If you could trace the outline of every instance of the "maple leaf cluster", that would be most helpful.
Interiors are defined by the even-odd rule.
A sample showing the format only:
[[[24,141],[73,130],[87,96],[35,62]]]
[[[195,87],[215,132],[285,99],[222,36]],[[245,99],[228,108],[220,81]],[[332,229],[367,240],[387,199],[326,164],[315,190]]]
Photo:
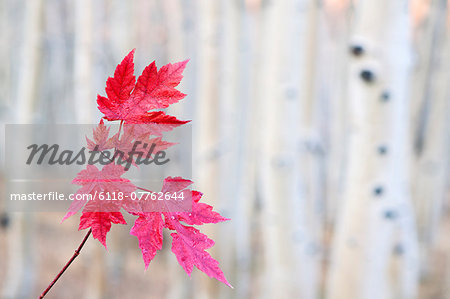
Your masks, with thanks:
[[[93,237],[106,247],[106,237],[113,224],[126,224],[122,210],[137,217],[130,233],[138,238],[146,270],[158,251],[162,249],[164,227],[172,232],[172,251],[183,268],[190,276],[194,266],[208,275],[231,287],[220,268],[218,263],[206,250],[214,245],[214,241],[193,226],[230,220],[213,211],[213,206],[200,202],[203,193],[187,189],[194,182],[180,177],[168,177],[164,180],[161,192],[185,193],[192,202],[192,209],[188,211],[178,211],[170,210],[162,212],[152,211],[151,201],[131,201],[131,194],[138,189],[150,191],[136,186],[123,176],[127,169],[118,163],[115,155],[107,158],[112,162],[99,169],[94,165],[89,165],[76,176],[72,183],[81,186],[76,194],[89,194],[95,197],[89,200],[74,200],[62,221],[82,210],[79,230],[91,228]],[[143,145],[152,144],[154,152],[166,149],[175,144],[162,140],[162,134],[188,122],[180,120],[160,110],[183,99],[186,95],[176,89],[182,78],[182,73],[188,61],[165,65],[158,70],[154,61],[147,66],[137,80],[134,75],[134,50],[132,50],[116,68],[113,77],[109,77],[106,82],[106,97],[98,95],[97,99],[98,109],[104,114],[103,118],[109,121],[120,121],[120,131],[110,137],[110,127],[106,126],[103,119],[93,131],[93,140],[86,137],[87,147],[93,151],[102,151],[111,149],[124,154],[122,158],[136,165],[135,157],[127,156],[134,144],[140,144],[139,150],[145,154],[149,149]],[[123,200],[100,200],[94,196],[103,193],[119,193],[123,194]]]

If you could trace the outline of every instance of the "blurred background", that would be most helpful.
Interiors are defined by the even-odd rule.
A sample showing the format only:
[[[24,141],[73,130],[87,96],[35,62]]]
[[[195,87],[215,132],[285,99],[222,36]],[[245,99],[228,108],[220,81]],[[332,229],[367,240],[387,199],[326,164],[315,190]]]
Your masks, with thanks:
[[[217,259],[234,290],[194,269],[191,279],[186,275],[171,252],[168,233],[164,247],[145,271],[137,239],[129,234],[130,226],[114,225],[108,237],[108,252],[99,242],[89,239],[81,254],[48,294],[48,298],[262,298],[343,299],[450,298],[450,268],[449,143],[450,29],[448,0],[135,0],[0,0],[0,121],[2,125],[14,123],[98,123],[101,116],[96,107],[96,93],[104,94],[105,81],[126,54],[136,47],[136,73],[155,59],[158,67],[190,58],[180,90],[189,95],[168,111],[180,119],[193,119],[193,178],[195,189],[204,192],[203,200],[213,206],[231,221],[201,228],[217,242],[209,252]],[[36,298],[71,256],[85,234],[78,231],[79,215],[59,224],[64,213],[7,213],[0,202],[0,298]],[[5,189],[9,174],[0,169],[0,188]]]

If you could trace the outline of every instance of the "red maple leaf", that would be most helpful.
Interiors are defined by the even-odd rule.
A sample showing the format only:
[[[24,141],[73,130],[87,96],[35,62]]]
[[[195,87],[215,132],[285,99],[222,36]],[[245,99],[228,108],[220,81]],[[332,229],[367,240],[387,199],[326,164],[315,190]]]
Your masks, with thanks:
[[[107,97],[97,96],[98,107],[108,120],[122,120],[128,123],[140,124],[138,123],[152,124],[158,128],[155,131],[159,133],[170,130],[174,127],[187,123],[187,121],[182,121],[161,111],[157,111],[149,112],[149,110],[162,109],[183,99],[186,96],[175,88],[180,82],[182,78],[182,73],[188,61],[179,62],[174,64],[168,64],[164,66],[158,71],[155,62],[147,66],[135,84],[133,55],[134,57],[134,50],[132,50],[117,67],[113,77],[108,78],[106,85],[106,89]]]
[[[91,227],[94,238],[98,239],[106,248],[106,235],[110,228],[112,223],[126,223],[121,214],[120,209],[126,206],[130,198],[130,193],[137,189],[129,180],[121,177],[125,171],[122,166],[111,163],[106,165],[100,170],[95,165],[87,165],[86,169],[82,170],[71,183],[83,186],[76,192],[73,203],[64,217],[63,221],[79,211],[85,205],[82,214],[79,229],[84,229]],[[107,200],[108,196],[120,194],[119,193],[123,195],[122,200]]]
[[[170,131],[174,128],[187,123],[190,121],[182,121],[173,116],[165,114],[163,111],[155,111],[153,112],[149,112],[137,118],[129,119],[128,118],[127,122],[134,125],[136,133],[145,134],[149,134],[157,136],[162,136],[163,133]]]
[[[190,275],[194,266],[209,276],[215,278],[220,281],[231,287],[220,268],[218,263],[206,250],[214,245],[214,241],[209,238],[194,227],[181,224],[180,221],[190,224],[195,224],[199,225],[207,223],[214,223],[229,220],[223,217],[218,213],[212,210],[211,206],[203,203],[199,203],[202,193],[195,191],[191,191],[186,188],[194,182],[179,177],[169,177],[164,180],[164,184],[162,190],[163,193],[182,192],[189,192],[192,199],[192,211],[188,212],[147,212],[144,206],[151,203],[146,201],[140,202],[140,211],[134,210],[132,213],[139,216],[136,220],[134,225],[130,233],[138,238],[146,269],[158,250],[162,248],[163,237],[162,233],[163,227],[176,231],[170,235],[173,237],[172,250],[183,269]]]
[[[87,211],[83,211],[80,221],[79,230],[91,228],[94,239],[98,239],[106,248],[106,234],[110,231],[112,223],[121,224],[127,224],[123,217],[122,213],[115,211],[103,212],[93,211],[95,212]],[[90,208],[91,202],[89,202],[84,209]],[[95,205],[92,209],[97,210],[99,206]]]

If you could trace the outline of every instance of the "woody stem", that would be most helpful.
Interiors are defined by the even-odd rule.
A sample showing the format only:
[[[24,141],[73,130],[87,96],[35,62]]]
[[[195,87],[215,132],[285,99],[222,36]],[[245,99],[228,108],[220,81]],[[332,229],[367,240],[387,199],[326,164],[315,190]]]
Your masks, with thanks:
[[[80,254],[81,250],[89,237],[93,229],[89,229],[89,230],[80,244],[70,259],[56,276],[53,280],[43,292],[39,297],[39,299],[42,299],[50,290],[53,286],[66,270],[79,254]]]

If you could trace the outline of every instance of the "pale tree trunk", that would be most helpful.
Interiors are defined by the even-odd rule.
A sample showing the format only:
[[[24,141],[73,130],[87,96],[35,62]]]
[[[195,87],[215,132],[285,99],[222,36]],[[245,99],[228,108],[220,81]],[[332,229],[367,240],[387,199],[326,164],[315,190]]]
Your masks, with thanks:
[[[0,140],[5,140],[5,123],[10,123],[12,119],[9,112],[13,111],[13,105],[14,99],[11,97],[13,89],[11,79],[11,73],[10,69],[11,63],[10,59],[6,59],[5,62],[0,65],[0,109],[1,113],[0,118]],[[15,17],[8,14],[8,6],[5,0],[0,3],[0,40],[5,41],[9,40],[12,33],[12,24],[11,20]],[[12,54],[9,46],[4,42],[0,48],[0,53],[1,57],[11,57]],[[0,205],[0,217],[6,221],[10,218],[5,210],[6,202],[1,200]],[[5,190],[5,178],[7,174],[5,169],[0,169],[1,185],[2,189]],[[5,156],[5,145],[0,150],[0,162],[4,166]],[[2,244],[0,250],[4,249],[6,244]],[[6,224],[3,228],[7,228]]]
[[[316,48],[315,27],[317,20],[317,8],[314,1],[274,1],[263,5],[261,19],[261,43],[259,47],[262,51],[258,58],[260,62],[257,74],[259,81],[259,89],[256,95],[260,130],[257,139],[260,145],[258,154],[260,175],[257,185],[262,202],[262,234],[264,249],[264,272],[265,276],[260,295],[265,298],[316,298],[318,294],[318,271],[320,266],[319,229],[321,220],[316,205],[320,200],[320,190],[317,178],[319,178],[317,159],[306,149],[305,144],[317,142],[313,116],[307,113],[313,111],[314,83],[314,67],[313,60]],[[289,132],[296,132],[292,136]]]
[[[450,123],[448,119],[450,107],[449,99],[450,95],[450,89],[448,84],[450,77],[450,27],[449,20],[447,17],[447,21],[445,35],[445,43],[442,47],[442,52],[440,52],[440,59],[436,59],[443,62],[438,69],[436,76],[437,83],[435,86],[436,96],[437,97],[435,107],[431,110],[435,112],[439,121],[434,125],[436,130],[441,130],[441,133],[445,136],[441,136],[442,141],[433,138],[433,145],[442,146],[446,149],[444,151],[436,154],[441,156],[445,160],[438,162],[445,168],[435,174],[439,182],[436,187],[438,189],[431,191],[434,196],[443,196],[448,200],[440,207],[449,207],[448,187],[450,183],[449,178],[450,174],[448,170],[449,162],[448,154],[450,150],[450,140],[449,136],[450,128]],[[444,284],[442,287],[442,291],[445,295],[444,299],[450,299],[450,292],[447,291],[450,289],[450,250],[446,250],[445,277]],[[448,244],[448,231],[444,229],[441,229],[443,238],[445,243],[443,244]],[[446,143],[440,143],[444,141],[446,140]],[[430,132],[434,129],[430,128]],[[445,194],[441,194],[442,190]],[[442,182],[444,186],[440,185]]]
[[[110,29],[111,34],[109,42],[112,44],[112,51],[113,57],[123,58],[130,51],[137,46],[135,43],[135,38],[134,34],[136,26],[132,12],[132,8],[135,3],[118,0],[110,0],[110,6],[111,14],[106,30]],[[136,50],[141,52],[141,48]],[[136,52],[135,55],[139,55]],[[107,48],[108,44],[105,45]]]
[[[326,169],[325,174],[325,184],[320,183],[320,188],[323,188],[324,197],[323,238],[323,259],[322,279],[327,277],[331,246],[336,221],[343,197],[344,179],[344,170],[347,166],[347,132],[348,126],[347,122],[348,102],[348,80],[347,76],[350,57],[348,53],[353,50],[349,43],[350,15],[350,3],[345,0],[327,0],[320,12],[318,26],[317,59],[316,57],[317,69],[316,94],[314,98],[318,103],[319,111],[321,116],[316,122],[322,138],[321,146],[315,152],[323,158]]]
[[[29,1],[26,1],[25,9],[24,24],[24,42],[21,50],[20,69],[18,76],[19,79],[17,93],[16,120],[20,123],[31,123],[33,118],[33,111],[35,107],[36,91],[37,86],[38,70],[40,59],[40,44],[42,24],[43,6],[42,0],[33,0]]]
[[[222,0],[220,4],[220,29],[221,34],[217,40],[219,49],[219,66],[217,71],[220,85],[218,110],[219,116],[218,136],[219,156],[219,175],[217,179],[219,183],[217,209],[234,218],[237,213],[241,215],[234,224],[229,222],[218,227],[219,234],[221,241],[217,243],[220,253],[220,259],[221,267],[228,279],[236,289],[234,290],[224,287],[220,287],[215,297],[224,298],[248,296],[249,273],[250,267],[249,244],[249,217],[246,203],[250,202],[251,198],[246,198],[247,202],[238,202],[242,193],[242,180],[248,180],[248,177],[243,178],[242,165],[250,166],[247,162],[239,161],[238,149],[246,144],[241,138],[249,130],[244,127],[239,128],[241,115],[250,99],[238,96],[238,85],[241,80],[248,82],[247,75],[252,66],[239,64],[239,49],[248,53],[248,44],[240,44],[240,29],[249,30],[241,22],[244,5],[235,0],[230,1]],[[236,232],[239,231],[247,237],[241,244],[237,243]],[[247,213],[244,221],[241,213]],[[242,249],[242,253],[238,253],[237,248]],[[238,69],[244,72],[234,72]],[[244,209],[238,212],[237,208]]]
[[[346,175],[344,199],[336,234],[329,280],[328,298],[346,299],[389,298],[415,298],[418,270],[418,257],[413,214],[411,204],[407,163],[410,154],[408,132],[408,105],[407,85],[410,61],[409,21],[407,1],[382,1],[360,0],[356,5],[354,31],[352,37],[352,43],[360,44],[364,50],[360,53],[354,53],[351,62],[349,78],[350,102],[350,128],[349,163]],[[402,266],[399,271],[396,266],[399,262]]]
[[[80,0],[75,2],[74,1],[75,21],[75,34],[74,57],[74,99],[76,103],[77,122],[81,124],[88,124],[94,122],[92,104],[94,100],[92,90],[92,43],[93,39],[92,12],[92,3],[88,0]]]
[[[255,62],[254,60],[256,31],[256,11],[247,6],[243,1],[224,1],[222,3],[222,25],[224,35],[221,41],[221,89],[219,110],[221,115],[220,130],[222,154],[220,158],[220,181],[222,182],[220,190],[220,205],[221,209],[230,213],[232,221],[225,226],[221,226],[220,235],[227,236],[222,245],[222,252],[226,254],[221,256],[224,269],[235,289],[221,289],[220,298],[249,298],[253,287],[257,282],[258,268],[252,273],[252,262],[260,257],[252,248],[252,238],[251,227],[257,223],[253,207],[255,203],[255,143],[258,127],[255,123],[255,115],[251,108],[255,106],[254,87]]]
[[[324,105],[322,91],[319,83],[323,78],[317,61],[321,59],[320,52],[323,42],[321,33],[321,3],[314,1],[294,1],[293,12],[298,12],[290,17],[296,21],[293,25],[291,35],[300,37],[293,40],[294,44],[287,47],[293,50],[288,56],[296,58],[294,68],[290,63],[286,66],[294,79],[298,90],[298,104],[295,109],[296,113],[293,117],[293,124],[297,131],[295,148],[296,152],[294,166],[296,170],[288,185],[292,184],[296,185],[295,189],[291,189],[292,194],[290,203],[295,211],[295,230],[292,238],[296,244],[296,255],[300,264],[300,274],[294,283],[300,288],[302,298],[316,298],[321,295],[321,278],[323,274],[321,270],[324,255],[323,238],[323,225],[325,217],[325,197],[324,186],[326,181],[324,164],[325,160],[324,152],[323,123],[327,122],[322,118]],[[289,205],[285,208],[289,209]]]
[[[430,248],[433,244],[441,216],[443,205],[443,201],[447,193],[448,181],[448,155],[449,149],[448,134],[449,126],[448,117],[449,113],[448,92],[449,69],[448,58],[448,46],[446,22],[447,12],[447,0],[435,0],[430,2],[430,13],[423,27],[418,28],[416,43],[417,56],[412,97],[415,105],[412,114],[415,126],[411,128],[414,138],[413,175],[411,184],[413,193],[413,198],[417,212],[419,237],[421,241],[422,272],[425,276],[428,271]]]
[[[10,44],[6,42],[10,40],[12,33],[12,26],[11,17],[8,13],[8,8],[7,1],[2,1],[0,4],[0,39],[3,43],[0,49],[0,53],[1,57],[11,57],[10,48]],[[10,59],[6,59],[2,63],[0,67],[0,106],[4,109],[11,106],[12,102],[11,95],[11,74],[10,69],[11,63]]]
[[[218,156],[219,152],[218,141],[218,121],[219,117],[218,110],[218,70],[219,60],[217,42],[219,7],[219,1],[213,1],[203,0],[198,3],[198,22],[199,48],[197,53],[198,57],[198,67],[196,107],[194,118],[196,120],[193,126],[193,166],[193,176],[196,183],[196,187],[204,193],[204,201],[216,207],[217,203],[219,186],[218,181],[219,169]],[[193,291],[196,298],[210,298],[217,291],[217,287],[216,281],[212,280],[202,273],[196,273],[200,286]],[[213,239],[217,239],[217,234],[216,227],[208,226],[201,228],[203,232]],[[215,258],[220,260],[220,249],[216,246],[207,251]]]
[[[131,34],[134,34],[134,43],[133,47],[137,48],[142,53],[147,53],[141,57],[136,55],[135,62],[137,66],[141,65],[143,67],[147,65],[147,60],[141,61],[146,57],[151,57],[155,60],[157,58],[156,51],[152,46],[157,40],[161,38],[161,32],[158,32],[158,27],[154,25],[156,22],[155,18],[149,16],[149,12],[150,12],[157,16],[157,11],[154,7],[155,3],[155,0],[147,1],[149,0],[139,0],[131,3],[133,10],[133,25],[132,29],[134,29]]]
[[[16,92],[17,96],[16,100],[15,123],[22,124],[32,123],[33,119],[33,113],[37,96],[37,80],[40,66],[42,18],[43,12],[43,2],[40,0],[31,0],[25,2],[25,8],[23,32],[23,45],[20,51],[20,62],[18,74],[19,79]],[[34,232],[32,231],[35,224],[33,212],[25,214],[21,212],[11,213],[11,225],[7,232],[8,253],[7,266],[2,298],[25,298],[30,297],[33,290],[35,278],[35,264],[32,248]]]
[[[325,6],[320,14],[318,56],[317,62],[318,66],[317,83],[317,97],[323,110],[321,122],[325,145],[326,171],[326,185],[325,189],[326,227],[331,230],[335,222],[342,198],[343,180],[343,170],[346,166],[346,150],[347,106],[348,80],[344,74],[348,73],[349,53],[352,49],[349,45],[349,32],[350,10],[348,1],[336,0],[326,0]],[[328,231],[325,241],[327,247],[331,231]]]

